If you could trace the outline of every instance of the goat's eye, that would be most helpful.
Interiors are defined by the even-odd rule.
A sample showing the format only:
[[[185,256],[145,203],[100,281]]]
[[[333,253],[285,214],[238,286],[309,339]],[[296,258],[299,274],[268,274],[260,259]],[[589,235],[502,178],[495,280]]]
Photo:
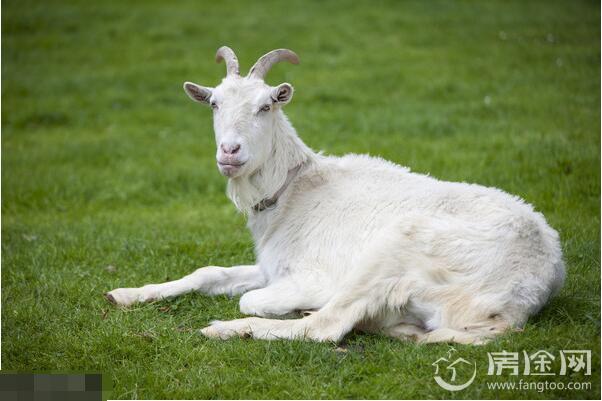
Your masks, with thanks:
[[[266,112],[270,110],[270,105],[268,104],[266,104],[262,106],[259,110],[259,112]]]
[[[217,106],[216,101],[215,103],[214,101],[210,103],[210,105],[213,110],[217,110],[218,108],[218,104]]]

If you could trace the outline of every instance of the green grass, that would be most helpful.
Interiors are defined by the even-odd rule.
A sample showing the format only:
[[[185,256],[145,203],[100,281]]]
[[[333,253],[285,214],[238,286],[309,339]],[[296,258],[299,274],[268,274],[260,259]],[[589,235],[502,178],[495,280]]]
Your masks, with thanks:
[[[405,2],[342,3],[335,1],[244,2],[240,1],[128,2],[2,1],[2,369],[16,371],[101,372],[112,378],[114,398],[600,398],[600,3],[569,1]],[[212,60],[216,49],[226,43],[236,50],[245,73],[259,55],[274,48],[288,47],[300,54],[301,66],[279,65],[267,77],[271,84],[289,81],[297,91],[286,111],[303,139],[313,148],[335,154],[354,152],[378,155],[440,178],[495,186],[527,199],[560,231],[569,277],[560,295],[520,333],[509,334],[484,347],[456,346],[459,354],[478,365],[476,381],[465,391],[450,393],[434,384],[432,363],[449,349],[448,345],[417,345],[374,335],[350,335],[344,352],[331,344],[233,340],[220,343],[195,334],[212,319],[239,318],[237,300],[193,294],[174,300],[123,310],[107,305],[101,294],[110,289],[178,278],[201,266],[252,263],[253,246],[243,220],[224,195],[225,182],[214,166],[214,144],[210,112],[189,101],[180,87],[185,79],[209,86],[218,84],[226,69]],[[592,381],[589,391],[493,391],[485,383],[501,379],[487,375],[487,352],[532,350],[593,349],[593,376],[552,377],[555,382]]]

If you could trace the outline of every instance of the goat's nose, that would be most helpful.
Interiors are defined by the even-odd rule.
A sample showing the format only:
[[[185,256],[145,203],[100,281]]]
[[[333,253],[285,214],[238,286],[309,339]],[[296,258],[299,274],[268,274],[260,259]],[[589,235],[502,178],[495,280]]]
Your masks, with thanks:
[[[236,154],[240,149],[240,144],[232,144],[222,143],[220,146],[222,151],[226,154]]]

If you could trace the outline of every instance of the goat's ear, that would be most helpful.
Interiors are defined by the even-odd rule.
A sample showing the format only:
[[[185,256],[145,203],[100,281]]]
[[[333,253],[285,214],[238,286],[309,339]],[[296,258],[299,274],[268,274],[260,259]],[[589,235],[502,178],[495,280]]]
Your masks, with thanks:
[[[212,93],[211,89],[195,84],[191,82],[185,82],[183,86],[185,91],[190,98],[195,101],[201,103],[208,104]]]
[[[271,97],[274,103],[282,105],[289,103],[293,96],[294,89],[289,83],[283,83],[272,89]]]

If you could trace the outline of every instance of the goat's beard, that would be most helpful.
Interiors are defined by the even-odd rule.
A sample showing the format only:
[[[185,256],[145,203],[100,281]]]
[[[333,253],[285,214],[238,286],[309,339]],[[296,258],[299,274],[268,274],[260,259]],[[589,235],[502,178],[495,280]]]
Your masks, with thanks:
[[[273,197],[276,192],[284,185],[287,178],[289,167],[284,163],[280,165],[272,161],[268,161],[262,165],[262,167],[250,175],[243,175],[229,179],[227,192],[229,197],[238,209],[245,214],[249,214],[255,206],[263,200]]]

